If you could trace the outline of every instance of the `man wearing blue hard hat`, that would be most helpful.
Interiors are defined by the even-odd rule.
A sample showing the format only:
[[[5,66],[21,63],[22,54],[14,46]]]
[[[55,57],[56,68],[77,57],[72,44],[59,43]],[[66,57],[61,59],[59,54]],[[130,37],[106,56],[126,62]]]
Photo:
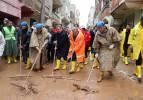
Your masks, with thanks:
[[[20,23],[20,30],[18,32],[18,38],[17,36],[18,44],[18,48],[22,51],[23,61],[25,65],[26,63],[25,69],[29,69],[30,68],[30,64],[29,51],[29,47],[30,41],[31,33],[28,29],[28,23],[24,21]]]
[[[39,23],[35,25],[36,29],[36,31],[33,31],[31,36],[30,45],[30,59],[32,64],[34,64],[36,58],[36,63],[34,67],[34,71],[39,71],[43,69],[43,66],[42,66],[45,62],[44,63],[46,56],[45,56],[46,54],[45,47],[48,41],[48,34],[47,30],[43,27],[43,24]]]
[[[102,81],[104,77],[104,73],[107,72],[108,72],[110,77],[113,75],[112,71],[116,66],[119,60],[119,50],[118,52],[119,48],[120,40],[119,35],[116,29],[112,27],[108,28],[105,25],[103,21],[98,21],[96,25],[97,29],[96,37],[95,37],[93,45],[94,48],[96,53],[95,56],[98,62],[99,62],[100,72],[100,76],[97,82],[101,82]]]

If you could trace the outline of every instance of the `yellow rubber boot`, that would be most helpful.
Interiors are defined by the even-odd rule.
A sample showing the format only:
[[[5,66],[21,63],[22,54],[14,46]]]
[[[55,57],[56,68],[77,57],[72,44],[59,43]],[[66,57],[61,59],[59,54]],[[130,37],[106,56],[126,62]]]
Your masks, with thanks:
[[[66,70],[67,66],[67,61],[65,59],[64,64],[62,69],[65,70]]]
[[[82,63],[79,63],[77,67],[77,71],[75,72],[80,72],[82,65]]]
[[[94,59],[94,53],[91,53],[91,61],[95,60]]]
[[[71,74],[75,73],[75,69],[76,63],[77,62],[73,61],[71,63],[71,68],[69,73]]]
[[[140,83],[141,82],[142,74],[142,70],[141,66],[137,66],[137,70],[138,74],[137,73],[138,82]]]
[[[27,62],[25,69],[30,69],[31,65],[30,67],[30,57],[29,59],[28,57]]]
[[[124,62],[127,66],[128,64],[128,57],[125,57],[124,60]]]
[[[131,53],[131,60],[135,60],[133,58],[133,53]]]
[[[99,68],[99,64],[97,60],[95,59],[94,58],[93,67],[94,68],[100,69]]]
[[[84,65],[87,65],[88,63],[88,58],[85,58]]]
[[[102,70],[100,73],[99,79],[97,81],[98,83],[102,82],[104,76],[104,72]]]
[[[14,63],[18,63],[17,62],[16,56],[12,57],[14,58]]]
[[[60,68],[61,61],[59,60],[57,60],[56,63],[56,68],[55,66],[54,71],[61,69]]]
[[[11,64],[11,58],[12,57],[8,56],[8,64]]]
[[[137,76],[138,75],[138,71],[137,66],[134,71],[134,75]]]

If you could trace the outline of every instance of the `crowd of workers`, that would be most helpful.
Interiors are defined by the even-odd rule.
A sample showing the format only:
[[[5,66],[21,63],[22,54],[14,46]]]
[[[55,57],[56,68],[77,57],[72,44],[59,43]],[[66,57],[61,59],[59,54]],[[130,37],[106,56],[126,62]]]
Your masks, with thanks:
[[[137,78],[139,82],[141,82],[142,74],[142,70],[143,44],[143,18],[142,16],[140,22],[132,29],[129,24],[120,34],[116,29],[109,25],[108,21],[106,19],[102,21],[98,21],[94,27],[84,28],[86,27],[80,27],[76,24],[72,29],[65,27],[61,24],[54,24],[53,27],[46,25],[40,23],[34,22],[31,28],[26,21],[22,21],[18,27],[14,27],[13,22],[5,18],[4,21],[4,25],[0,34],[0,59],[3,57],[7,62],[8,64],[15,63],[19,61],[24,63],[25,69],[30,69],[34,63],[34,71],[40,71],[45,68],[42,66],[47,63],[51,63],[51,64],[55,65],[53,69],[54,71],[63,70],[67,70],[67,63],[70,62],[70,68],[69,73],[72,74],[78,72],[80,72],[83,67],[88,64],[90,58],[93,63],[93,67],[100,69],[100,76],[98,82],[102,81],[106,71],[111,78],[113,75],[113,70],[117,65],[120,58],[123,58],[124,63],[127,65],[129,64],[128,59],[130,56],[131,60],[136,60],[136,65],[134,74]],[[62,64],[60,64],[63,63],[63,67]]]

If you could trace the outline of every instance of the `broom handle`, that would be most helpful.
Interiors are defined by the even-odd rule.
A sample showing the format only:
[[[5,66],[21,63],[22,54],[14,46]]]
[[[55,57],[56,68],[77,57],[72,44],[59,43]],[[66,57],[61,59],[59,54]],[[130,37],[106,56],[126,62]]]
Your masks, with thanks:
[[[90,71],[86,82],[88,83],[91,77],[94,67],[95,66],[92,66]],[[98,58],[94,58],[94,63],[95,61],[95,59],[99,59]]]
[[[30,75],[38,59],[40,55],[39,51],[38,53],[32,66],[27,76],[27,79],[25,80],[28,80],[28,78]],[[42,45],[41,50],[43,49],[47,42],[46,40],[45,43]]]
[[[57,45],[56,43],[54,50],[55,50],[54,55],[53,67],[52,72],[52,76],[54,76],[54,67],[56,58],[56,54],[57,50],[56,51],[57,47]]]
[[[21,37],[20,40],[20,74],[22,74],[22,65],[21,67],[22,63],[22,56],[21,43]]]
[[[88,83],[91,77],[94,67],[92,65],[90,72],[88,76],[88,78],[86,82]]]

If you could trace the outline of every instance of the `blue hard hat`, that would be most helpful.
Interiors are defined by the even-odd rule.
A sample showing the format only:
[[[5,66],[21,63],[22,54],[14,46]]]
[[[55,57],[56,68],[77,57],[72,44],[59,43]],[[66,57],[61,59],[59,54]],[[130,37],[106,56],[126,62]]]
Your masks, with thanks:
[[[103,21],[100,21],[96,23],[96,27],[103,27],[105,25]]]
[[[27,22],[24,21],[19,24],[22,26],[27,26],[28,25]]]
[[[37,23],[38,22],[33,22],[33,25],[36,25]]]
[[[43,28],[43,24],[39,23],[37,24],[36,24],[35,28],[36,26],[36,30],[37,29]]]

